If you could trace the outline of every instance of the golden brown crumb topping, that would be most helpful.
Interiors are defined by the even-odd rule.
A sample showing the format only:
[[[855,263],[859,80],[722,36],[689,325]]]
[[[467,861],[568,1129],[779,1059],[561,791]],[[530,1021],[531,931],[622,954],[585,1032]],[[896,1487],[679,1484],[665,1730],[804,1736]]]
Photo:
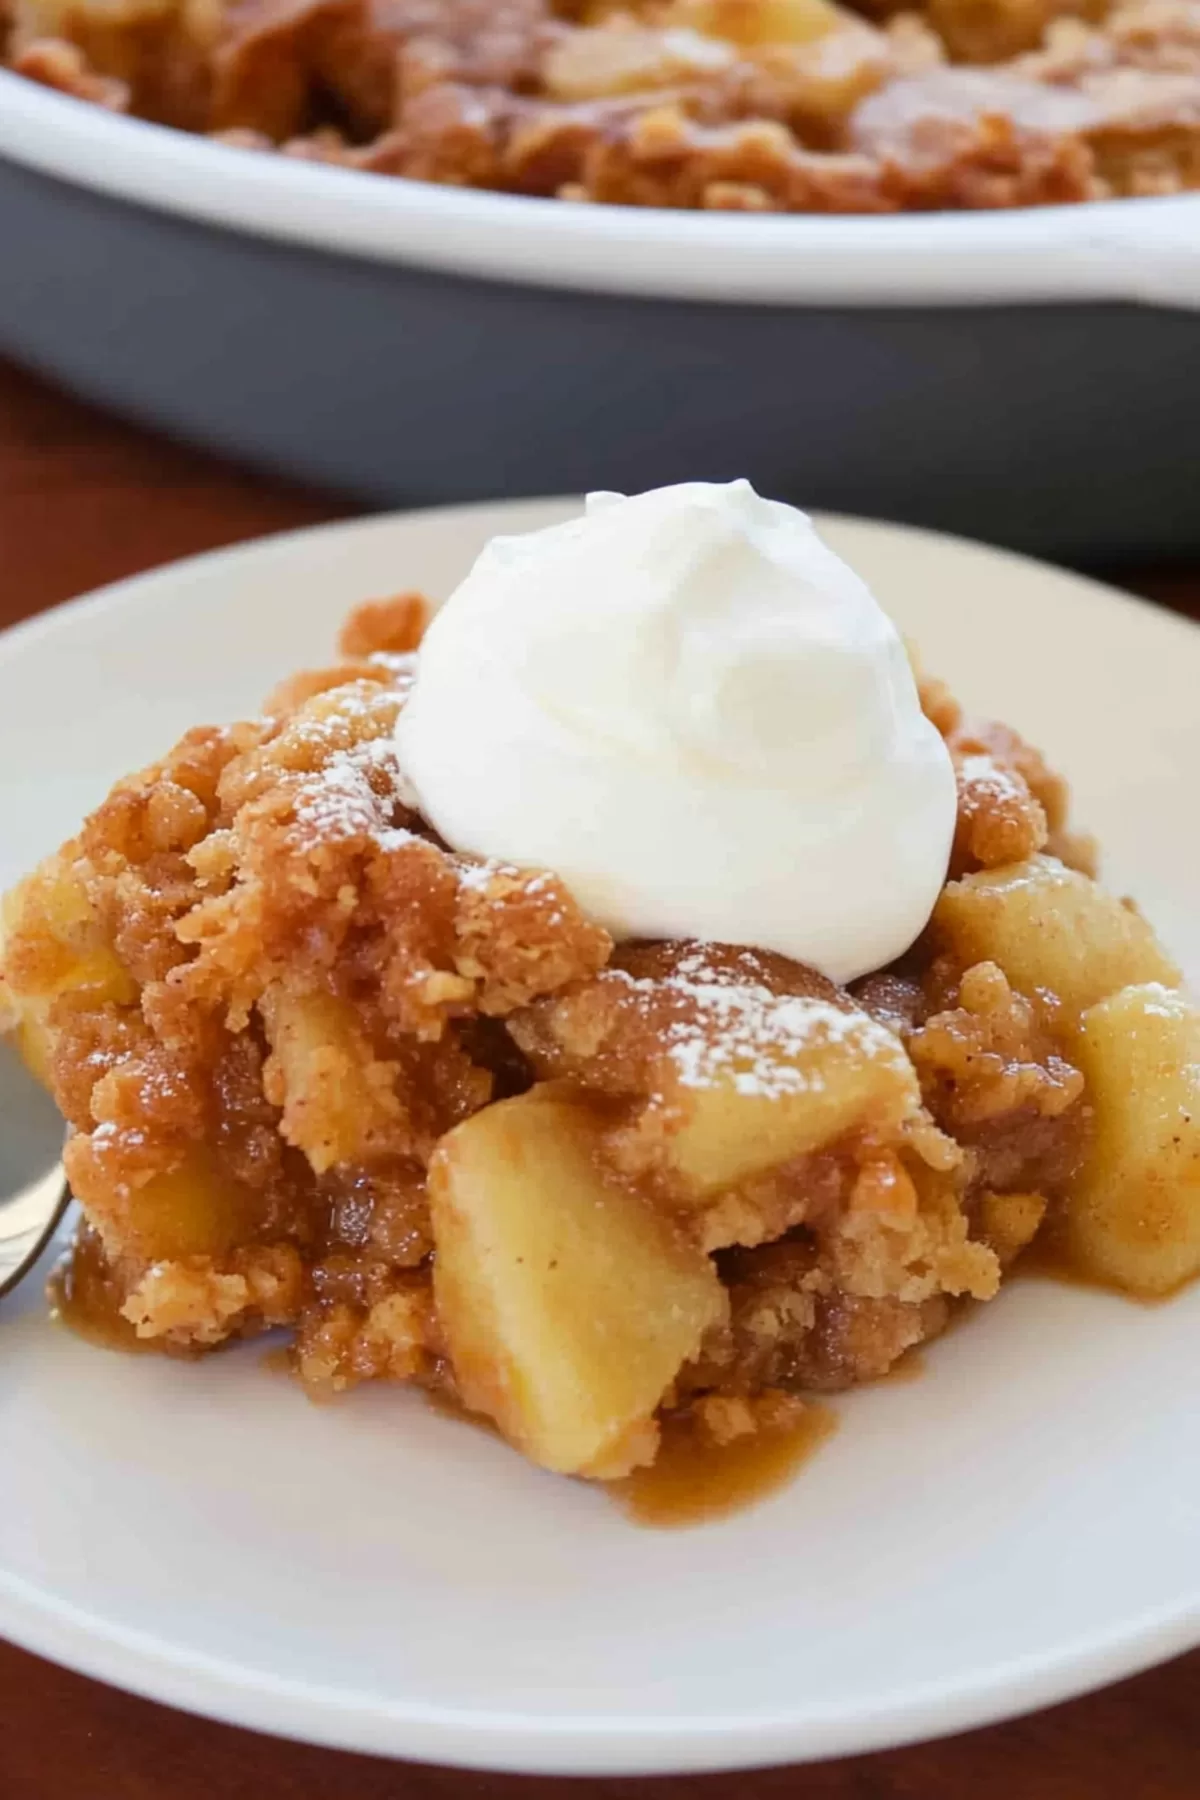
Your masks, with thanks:
[[[191,731],[164,761],[118,787],[73,841],[18,892],[3,967],[9,989],[35,997],[45,1073],[74,1132],[65,1157],[73,1188],[129,1275],[129,1311],[144,1332],[205,1342],[298,1313],[302,1298],[326,1343],[345,1340],[354,1370],[379,1359],[356,1339],[398,1330],[396,1272],[420,1266],[430,1247],[422,1171],[435,1141],[454,1123],[526,1077],[498,1022],[509,1011],[603,964],[610,944],[553,877],[449,855],[400,799],[390,734],[402,691],[396,668],[397,616],[395,607],[362,609],[344,643],[371,660],[294,686],[293,703],[255,725]]]

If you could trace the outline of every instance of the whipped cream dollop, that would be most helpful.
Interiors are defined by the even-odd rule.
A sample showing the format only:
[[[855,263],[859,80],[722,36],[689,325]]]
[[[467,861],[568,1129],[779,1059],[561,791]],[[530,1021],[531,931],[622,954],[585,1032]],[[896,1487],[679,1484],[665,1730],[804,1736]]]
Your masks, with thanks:
[[[913,674],[897,631],[862,580],[823,543],[807,515],[737,483],[686,483],[634,496],[590,494],[584,515],[533,534],[493,540],[432,622],[419,653],[414,685],[396,726],[400,764],[430,822],[454,849],[556,871],[585,910],[619,938],[696,938],[781,952],[842,983],[894,960],[921,932],[944,880],[955,819],[955,779],[945,743],[921,711]]]

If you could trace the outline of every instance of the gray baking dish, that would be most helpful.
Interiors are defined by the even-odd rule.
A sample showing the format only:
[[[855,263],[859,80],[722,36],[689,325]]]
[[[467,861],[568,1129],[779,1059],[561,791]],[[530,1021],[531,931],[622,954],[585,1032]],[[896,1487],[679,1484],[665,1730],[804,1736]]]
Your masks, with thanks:
[[[829,219],[674,214],[510,198],[362,175],[236,150],[110,115],[0,73],[0,350],[111,408],[193,442],[381,504],[419,504],[747,474],[765,491],[805,504],[941,527],[1068,559],[1159,557],[1200,552],[1200,196],[1013,213]]]

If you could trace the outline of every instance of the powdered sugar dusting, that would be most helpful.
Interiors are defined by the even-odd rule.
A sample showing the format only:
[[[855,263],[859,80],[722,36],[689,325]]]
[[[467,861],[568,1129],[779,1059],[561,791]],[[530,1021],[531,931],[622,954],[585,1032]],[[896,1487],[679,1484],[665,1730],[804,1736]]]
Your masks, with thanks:
[[[380,650],[371,653],[367,659],[369,664],[385,670],[402,694],[406,694],[415,677],[417,662],[417,655],[415,651],[395,652]]]
[[[957,767],[961,784],[981,790],[996,799],[1022,801],[1027,797],[1027,790],[1015,773],[997,762],[988,754],[976,753],[963,758]]]
[[[658,982],[631,981],[636,988],[664,988],[686,1002],[682,1015],[666,1028],[667,1051],[684,1087],[731,1086],[740,1095],[768,1099],[820,1089],[824,1084],[820,1060],[811,1053],[837,1044],[853,1048],[857,1055],[908,1065],[895,1036],[863,1011],[820,996],[775,994],[760,981],[753,954],[725,954],[721,964],[713,964],[699,947],[683,956],[670,974]]]
[[[320,844],[363,838],[385,852],[418,843],[431,848],[430,837],[423,835],[418,816],[406,824],[394,823],[398,815],[417,814],[416,799],[400,765],[396,743],[391,735],[367,738],[350,746],[331,750],[317,769],[296,775],[293,804],[294,819]],[[516,888],[525,896],[537,896],[552,902],[556,894],[555,878],[546,871],[526,871],[497,859],[477,859],[450,855],[446,857],[463,893],[487,899],[507,899]],[[364,710],[360,701],[350,693],[339,700],[339,710],[332,720],[313,720],[307,734],[319,745],[347,716]],[[554,926],[564,915],[558,907],[543,922]]]
[[[547,871],[529,871],[496,859],[486,858],[458,863],[456,869],[460,890],[468,894],[477,894],[486,899],[499,900],[510,898],[517,889],[523,899],[531,897],[555,901],[560,893],[555,875]],[[553,928],[564,923],[566,916],[561,904],[553,904],[549,913],[543,910],[540,915],[542,926]]]
[[[501,903],[515,896],[540,900],[540,925],[553,927],[566,921],[556,877],[550,871],[522,869],[498,858],[478,858],[446,851],[422,822],[417,797],[401,766],[398,746],[391,731],[346,744],[347,729],[366,719],[377,732],[381,713],[361,692],[349,687],[336,695],[336,712],[292,722],[291,735],[311,749],[314,768],[293,772],[291,790],[293,818],[316,845],[359,840],[389,852],[410,844],[441,851],[463,894]]]
[[[333,753],[320,770],[300,779],[295,804],[295,818],[323,840],[343,840],[350,837],[377,837],[392,830],[395,809],[403,803],[399,795],[398,765],[389,739],[377,738]]]
[[[514,866],[491,859],[483,859],[478,861],[463,863],[457,869],[460,888],[465,891],[486,894],[497,879],[518,880],[521,874]]]
[[[297,775],[294,798],[294,819],[322,841],[339,841],[366,836],[380,842],[395,840],[397,811],[410,809],[391,731],[383,735],[365,737],[347,747],[332,747],[317,768]],[[355,718],[376,719],[378,715],[364,697],[350,688],[339,695],[335,714],[293,724],[297,736],[311,740],[318,753]]]

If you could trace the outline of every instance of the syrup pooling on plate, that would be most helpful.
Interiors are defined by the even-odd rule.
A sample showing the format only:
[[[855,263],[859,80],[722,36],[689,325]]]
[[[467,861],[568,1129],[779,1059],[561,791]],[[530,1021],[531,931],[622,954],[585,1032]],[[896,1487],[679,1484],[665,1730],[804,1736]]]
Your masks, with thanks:
[[[836,1417],[828,1406],[778,1396],[757,1415],[740,1401],[712,1409],[709,1418],[666,1419],[656,1461],[606,1485],[610,1497],[636,1523],[656,1529],[690,1527],[732,1515],[752,1507],[785,1485],[836,1429]],[[462,1408],[442,1395],[429,1396],[435,1412],[466,1425],[494,1433],[493,1421]]]
[[[120,1312],[126,1298],[126,1288],[106,1260],[98,1232],[82,1221],[69,1248],[47,1282],[47,1297],[53,1317],[83,1340],[98,1347],[130,1353],[163,1348],[138,1336],[133,1324]]]
[[[636,1523],[655,1528],[692,1527],[727,1517],[763,1501],[787,1483],[831,1435],[837,1422],[828,1407],[810,1404],[789,1409],[784,1416],[774,1418],[722,1443],[698,1429],[694,1421],[665,1423],[661,1446],[655,1462],[610,1485],[610,1494]]]
[[[104,1303],[147,1345],[194,1354],[278,1326],[307,1390],[323,1397],[365,1381],[411,1382],[489,1416],[512,1444],[545,1467],[608,1482],[654,1466],[666,1437],[737,1406],[760,1429],[782,1409],[877,1378],[943,1330],[967,1299],[986,1302],[1045,1230],[1065,1235],[1080,1266],[1140,1295],[1170,1291],[1200,1266],[1198,1019],[1150,925],[1092,879],[1092,847],[1070,830],[1064,784],[1014,731],[966,720],[942,687],[922,681],[921,704],[956,778],[950,866],[925,932],[895,960],[844,987],[779,951],[691,940],[615,942],[556,870],[450,848],[422,814],[390,748],[411,688],[421,613],[410,595],[352,619],[340,664],[285,682],[256,721],[190,733],[155,766],[130,778],[4,902],[4,1012],[73,1127],[65,1162],[103,1254]]]

